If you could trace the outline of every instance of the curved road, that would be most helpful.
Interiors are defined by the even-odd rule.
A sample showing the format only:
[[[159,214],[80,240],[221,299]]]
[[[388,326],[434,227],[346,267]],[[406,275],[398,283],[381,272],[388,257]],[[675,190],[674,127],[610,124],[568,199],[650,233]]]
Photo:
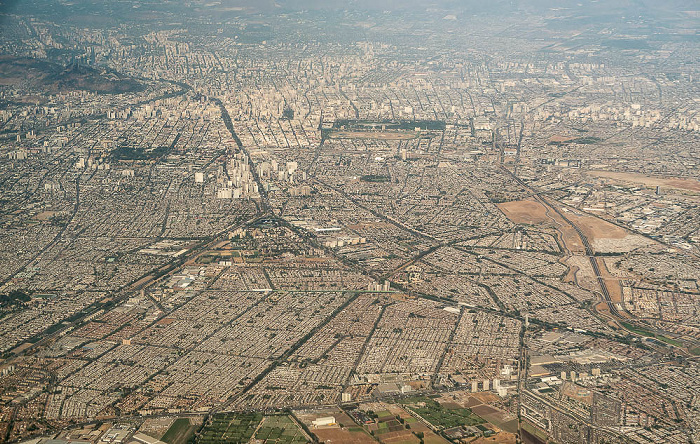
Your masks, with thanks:
[[[546,207],[551,209],[568,224],[574,229],[580,238],[584,247],[586,255],[590,262],[597,279],[604,300],[608,305],[610,313],[619,318],[623,318],[616,306],[611,297],[604,279],[601,274],[598,262],[593,250],[586,236],[579,227],[564,215],[561,210],[554,205],[550,204],[549,201],[542,197],[538,193],[525,183],[507,168],[503,168],[516,182],[531,192],[534,198],[541,204]]]

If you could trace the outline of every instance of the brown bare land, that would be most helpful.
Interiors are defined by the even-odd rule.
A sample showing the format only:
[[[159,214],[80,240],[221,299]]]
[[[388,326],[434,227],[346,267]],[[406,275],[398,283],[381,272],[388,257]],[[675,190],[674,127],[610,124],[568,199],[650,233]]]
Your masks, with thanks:
[[[588,258],[582,255],[577,255],[566,258],[562,263],[570,268],[567,277],[573,277],[573,282],[582,287],[596,292],[598,288],[597,278],[595,274]]]
[[[608,221],[593,216],[571,212],[567,212],[566,217],[580,229],[587,238],[593,250],[598,253],[628,252],[638,248],[653,245],[654,241],[633,233]]]
[[[498,205],[508,219],[515,223],[532,224],[542,224],[550,221],[555,223],[560,234],[563,242],[568,250],[573,254],[585,254],[585,249],[582,242],[576,231],[567,223],[553,211],[549,211],[544,205],[532,199],[508,202],[499,204]]]
[[[404,430],[402,431],[383,433],[377,436],[384,443],[388,444],[411,443],[415,443],[417,444],[421,441],[409,430]]]
[[[525,199],[527,200],[514,201],[497,204],[497,206],[501,209],[508,219],[515,223],[529,224],[532,225],[544,223],[551,219],[547,215],[547,209],[541,204],[531,199]]]
[[[516,444],[516,435],[512,433],[502,432],[497,433],[497,434],[487,438],[485,437],[480,437],[470,443],[475,444],[489,444],[493,443],[502,444]]]
[[[511,433],[517,433],[518,428],[517,419],[515,416],[496,407],[490,404],[500,401],[492,393],[480,393],[474,395],[479,397],[469,396],[466,402],[462,399],[462,403],[476,414],[499,429]]]
[[[635,173],[627,173],[604,171],[594,170],[587,173],[592,176],[607,178],[619,181],[644,185],[650,187],[656,187],[656,186],[683,190],[688,191],[696,192],[700,193],[700,181],[691,179],[667,178],[653,177]]]
[[[550,143],[563,143],[571,141],[576,139],[576,137],[575,136],[565,135],[553,135],[549,140]]]
[[[372,443],[376,444],[376,441],[369,435],[363,431],[350,431],[349,429],[331,428],[321,428],[317,429],[312,429],[311,432],[317,436],[321,442],[329,442],[341,444],[357,444]]]
[[[445,444],[449,442],[437,435],[432,432],[424,432],[424,437],[423,439],[426,444]]]
[[[570,212],[565,214],[568,219],[579,227],[591,242],[596,239],[620,239],[624,238],[630,234],[628,231],[611,223],[595,217]]]
[[[559,224],[557,228],[561,235],[561,238],[569,252],[574,255],[585,255],[586,251],[582,241],[580,237],[573,227],[572,227],[564,221],[557,219],[557,221]]]
[[[555,222],[562,240],[570,254],[574,256],[586,256],[586,251],[583,241],[577,231],[559,215],[553,211],[548,212],[546,207],[539,202],[529,199],[528,200],[516,201],[499,204],[500,208],[509,219],[516,223],[543,223],[549,220]],[[606,252],[618,249],[620,242],[612,242],[612,240],[626,240],[639,237],[644,244],[645,239],[631,233],[620,227],[604,220],[588,215],[561,209],[564,216],[579,229],[588,240],[593,250],[602,249]],[[622,289],[619,278],[610,274],[602,259],[597,259],[601,275],[613,302],[618,304],[623,301]],[[582,271],[581,268],[565,261],[570,270],[564,280],[570,282],[576,280],[577,273]],[[595,276],[590,275],[590,283],[594,283]],[[630,241],[630,245],[635,244]]]
[[[576,283],[576,275],[579,270],[579,267],[575,266],[571,265],[573,266],[569,266],[567,273],[562,280],[565,283]],[[566,261],[561,262],[567,266]]]
[[[609,307],[607,303],[602,301],[597,304],[596,304],[594,308],[597,313],[608,314],[609,314]],[[610,325],[615,325],[613,324],[607,324]]]
[[[57,214],[57,212],[53,211],[43,211],[34,216],[34,219],[41,221],[47,221]]]
[[[563,241],[569,251],[573,254],[585,254],[585,249],[578,233],[554,211],[548,211],[547,207],[533,199],[528,199],[497,204],[508,219],[515,223],[530,224],[541,224],[550,221],[555,223]],[[632,233],[612,223],[596,217],[564,210],[564,216],[578,227],[593,245],[596,240],[618,240],[623,239],[628,240]]]
[[[466,403],[465,402],[465,407],[470,408],[470,409],[476,406],[484,404],[479,400],[473,397],[469,397]]]
[[[606,266],[605,262],[603,258],[596,258],[601,276],[602,277],[611,299],[615,303],[621,303],[623,299],[622,287],[620,283],[620,279],[615,277],[610,274]]]

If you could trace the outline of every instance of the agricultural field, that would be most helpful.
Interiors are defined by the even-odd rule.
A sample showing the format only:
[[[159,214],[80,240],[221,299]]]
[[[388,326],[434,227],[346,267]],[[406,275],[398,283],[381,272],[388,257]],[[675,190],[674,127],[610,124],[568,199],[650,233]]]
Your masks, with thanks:
[[[410,443],[414,443],[418,444],[422,438],[417,437],[416,431],[411,429],[404,418],[391,416],[384,416],[377,419],[376,427],[375,425],[369,427],[374,430],[374,435],[382,442],[386,444]],[[425,432],[419,431],[420,436],[423,436]]]
[[[225,413],[216,415],[206,424],[196,444],[242,443],[245,443],[249,441],[255,432],[263,418],[263,415],[259,413]]]
[[[309,441],[304,433],[290,417],[285,415],[269,416],[264,418],[255,435],[255,439],[262,441],[268,444],[299,443],[304,443]]]
[[[462,426],[472,426],[484,423],[483,419],[476,415],[469,409],[460,407],[455,405],[455,408],[448,408],[435,401],[428,398],[411,398],[406,401],[407,406],[415,413],[436,427],[441,428],[450,428]]]
[[[310,411],[295,411],[295,416],[307,426],[314,435],[318,438],[320,442],[330,442],[338,444],[359,444],[372,443],[376,444],[376,440],[362,427],[356,426],[354,421],[345,412],[335,408]],[[313,426],[312,422],[318,418],[332,416],[336,419],[336,424],[317,428]]]
[[[406,430],[403,419],[399,417],[399,419],[386,410],[382,412],[377,412],[378,418],[376,418],[376,434],[381,435],[389,433],[403,432]]]
[[[189,418],[180,418],[175,420],[166,433],[160,439],[168,444],[186,444],[194,434],[197,427],[197,424],[192,423]],[[201,424],[201,420],[197,423]]]
[[[374,403],[360,405],[360,408],[351,412],[358,422],[364,424],[363,429],[384,444],[418,444],[422,442],[426,444],[445,444],[446,442],[443,438],[435,434],[425,425],[397,404]]]

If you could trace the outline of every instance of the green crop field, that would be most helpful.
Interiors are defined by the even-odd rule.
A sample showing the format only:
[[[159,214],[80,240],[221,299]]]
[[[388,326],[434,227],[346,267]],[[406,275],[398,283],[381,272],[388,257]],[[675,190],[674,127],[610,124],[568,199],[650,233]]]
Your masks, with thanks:
[[[410,405],[412,410],[434,426],[442,428],[449,428],[461,426],[471,426],[484,423],[483,419],[476,415],[469,409],[464,408],[452,409],[446,409],[437,402],[427,398],[413,398],[415,399],[405,401]]]
[[[227,413],[223,414],[215,415],[209,423],[205,425],[196,444],[244,443],[249,441],[263,418],[263,415],[259,413]]]
[[[305,435],[293,420],[287,416],[271,416],[265,417],[262,424],[255,435],[256,439],[265,441],[268,444],[297,443],[307,442]]]
[[[185,443],[194,432],[194,426],[192,426],[188,418],[178,418],[171,426],[160,440],[170,444],[178,444]]]

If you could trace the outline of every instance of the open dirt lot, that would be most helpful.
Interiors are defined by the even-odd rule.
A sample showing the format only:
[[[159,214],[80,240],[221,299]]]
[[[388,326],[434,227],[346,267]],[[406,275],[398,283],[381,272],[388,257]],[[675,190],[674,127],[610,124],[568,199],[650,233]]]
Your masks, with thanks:
[[[598,284],[587,259],[582,258],[587,253],[581,238],[574,228],[552,210],[548,216],[546,207],[532,199],[499,204],[499,207],[510,220],[516,223],[524,223],[533,224],[553,221],[561,235],[562,240],[573,257],[569,259],[566,263],[570,268],[565,280],[571,281],[577,278],[580,284],[589,284],[591,289],[597,289]],[[579,228],[588,240],[593,250],[600,253],[621,252],[627,252],[639,247],[649,245],[652,241],[641,236],[631,233],[623,228],[601,219],[564,208],[559,208],[565,217]],[[621,302],[623,298],[620,282],[621,277],[612,276],[607,269],[605,263],[602,259],[597,259],[601,275],[604,281],[613,302]]]
[[[539,203],[530,199],[525,200],[515,201],[496,204],[501,209],[508,219],[515,223],[529,224],[532,225],[544,223],[550,220],[546,213],[546,208]]]
[[[481,437],[472,442],[471,444],[494,444],[492,443],[501,444],[516,444],[516,435],[511,433],[501,432],[489,438]]]
[[[663,178],[652,177],[641,174],[631,173],[626,173],[603,171],[589,171],[588,174],[595,177],[601,177],[619,181],[644,185],[648,187],[654,187],[658,186],[664,188],[670,188],[700,193],[700,181],[689,179]]]
[[[569,211],[565,213],[566,217],[572,222],[577,225],[588,239],[594,251],[599,253],[628,252],[640,247],[647,246],[655,242],[644,237],[630,232],[614,224],[595,217]]]
[[[376,443],[376,441],[369,435],[362,431],[355,431],[351,432],[347,429],[333,428],[322,428],[318,429],[312,429],[311,432],[317,436],[321,442],[330,442],[340,444],[353,444]]]
[[[607,288],[611,298],[613,302],[621,303],[623,299],[622,287],[620,283],[620,279],[615,277],[610,274],[605,263],[604,258],[596,258],[601,275]]]
[[[565,216],[580,228],[590,241],[597,239],[624,239],[629,233],[625,230],[611,223],[592,216],[582,215],[571,212],[564,212]]]

